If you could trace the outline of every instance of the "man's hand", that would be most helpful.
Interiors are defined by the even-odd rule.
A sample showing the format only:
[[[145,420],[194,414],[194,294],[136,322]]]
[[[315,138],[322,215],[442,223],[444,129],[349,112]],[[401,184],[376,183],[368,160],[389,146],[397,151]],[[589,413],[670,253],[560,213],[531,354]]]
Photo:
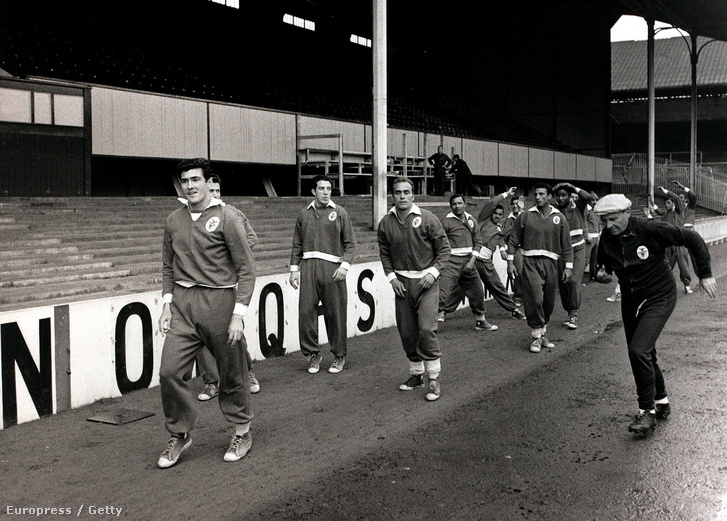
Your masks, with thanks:
[[[665,187],[661,186],[658,187],[658,188],[665,196],[668,192],[668,191]]]
[[[300,272],[298,271],[290,271],[289,281],[292,287],[297,290],[299,286],[300,280]]]
[[[507,251],[504,249],[500,249],[500,254],[501,258],[503,261],[507,261]]]
[[[164,303],[162,312],[158,322],[159,330],[164,336],[167,333],[170,327],[171,321],[171,305],[168,303]]]
[[[348,271],[345,267],[339,266],[339,268],[334,272],[333,277],[334,281],[340,281],[345,280]]]
[[[710,298],[716,298],[716,281],[714,277],[708,277],[710,278],[700,279],[700,285],[701,289],[707,293]]]
[[[597,282],[602,283],[608,283],[612,282],[613,278],[613,276],[612,275],[607,273],[604,266],[600,266],[598,271],[596,275],[596,278]]]
[[[514,196],[517,189],[517,187],[515,186],[508,188],[507,192],[509,196],[510,197]]]
[[[572,269],[570,268],[565,268],[563,272],[562,278],[563,282],[568,282],[572,277]]]
[[[514,263],[514,261],[510,260],[508,260],[507,271],[508,275],[512,278],[516,278],[519,274],[517,273],[517,269]]]
[[[436,280],[436,278],[430,273],[429,273],[420,279],[419,284],[424,290],[428,289],[433,285]]]
[[[405,298],[406,290],[404,284],[397,278],[395,278],[391,280],[391,284],[394,291],[395,295],[401,298]]]
[[[471,256],[464,268],[464,271],[469,272],[475,269],[475,263],[477,259],[476,257],[472,256]]]
[[[244,328],[244,323],[243,316],[239,315],[233,314],[228,329],[228,345],[232,346],[243,338]]]

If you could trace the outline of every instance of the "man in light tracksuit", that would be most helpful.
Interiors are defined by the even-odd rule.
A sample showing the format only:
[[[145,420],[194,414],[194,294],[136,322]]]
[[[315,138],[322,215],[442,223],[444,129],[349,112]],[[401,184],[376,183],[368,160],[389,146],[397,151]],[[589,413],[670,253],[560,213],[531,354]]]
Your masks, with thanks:
[[[299,339],[301,352],[308,358],[308,372],[314,374],[319,371],[322,357],[318,340],[318,303],[323,303],[323,313],[331,351],[335,357],[328,371],[333,374],[340,373],[344,368],[347,349],[347,293],[346,276],[353,258],[355,240],[351,221],[345,209],[331,201],[332,182],[330,178],[322,175],[314,179],[315,187],[312,192],[316,198],[306,208],[300,211],[295,225],[290,262],[290,284],[295,290],[300,287],[299,300]]]
[[[476,318],[475,329],[479,330],[496,331],[498,327],[487,322],[485,312],[484,290],[475,267],[475,262],[478,257],[481,247],[481,243],[477,221],[473,216],[464,211],[466,203],[463,195],[457,194],[450,197],[450,207],[452,211],[441,221],[450,244],[451,250],[450,260],[441,274],[439,298],[439,310],[438,321],[444,322],[447,313],[455,311],[462,300],[463,295],[467,297],[472,311]]]
[[[535,206],[519,214],[508,241],[508,274],[513,277],[522,276],[523,290],[523,303],[528,325],[531,329],[532,342],[529,350],[534,353],[539,353],[542,347],[553,348],[554,344],[545,336],[549,320],[554,308],[559,279],[566,281],[572,276],[573,258],[568,222],[558,210],[550,205],[553,190],[548,183],[537,183],[534,187]],[[519,247],[523,256],[523,273],[518,273],[514,263],[514,254]],[[565,267],[560,271],[559,262],[562,257]]]
[[[405,353],[409,361],[410,378],[398,388],[403,391],[410,391],[424,385],[423,377],[425,372],[429,378],[426,400],[433,401],[440,398],[441,388],[438,378],[441,370],[441,352],[437,334],[437,313],[439,298],[439,276],[449,260],[451,248],[441,223],[435,215],[413,204],[413,184],[407,176],[394,179],[393,190],[394,207],[383,217],[378,226],[378,242],[383,270],[392,286],[395,296],[395,309],[397,326]]]

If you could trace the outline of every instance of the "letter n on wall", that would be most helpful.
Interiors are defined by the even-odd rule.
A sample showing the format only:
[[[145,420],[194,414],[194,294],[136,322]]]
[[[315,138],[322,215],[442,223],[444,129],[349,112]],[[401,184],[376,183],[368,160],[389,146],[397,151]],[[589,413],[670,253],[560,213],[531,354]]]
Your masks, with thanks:
[[[28,391],[39,416],[43,417],[52,414],[53,410],[51,334],[51,318],[43,318],[38,321],[39,355],[39,366],[35,362],[17,322],[6,323],[0,325],[0,333],[2,384],[3,428],[18,424],[16,379],[16,365]]]

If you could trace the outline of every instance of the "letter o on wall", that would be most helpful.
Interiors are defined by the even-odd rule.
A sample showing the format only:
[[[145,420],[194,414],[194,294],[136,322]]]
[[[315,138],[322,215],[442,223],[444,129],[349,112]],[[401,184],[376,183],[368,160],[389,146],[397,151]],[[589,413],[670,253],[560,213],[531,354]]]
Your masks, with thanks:
[[[142,303],[137,302],[128,304],[121,309],[117,317],[115,332],[115,366],[117,385],[123,395],[135,390],[148,388],[151,382],[153,370],[153,340],[152,319],[149,309]],[[143,364],[142,373],[138,380],[134,382],[129,380],[126,367],[126,325],[128,320],[133,314],[140,318],[142,326],[143,350]]]
[[[284,339],[284,301],[281,287],[276,283],[270,283],[263,288],[260,295],[258,308],[259,322],[259,342],[262,355],[266,358],[285,356]],[[267,329],[266,300],[271,293],[274,297],[277,305],[277,334],[272,333],[268,334]]]

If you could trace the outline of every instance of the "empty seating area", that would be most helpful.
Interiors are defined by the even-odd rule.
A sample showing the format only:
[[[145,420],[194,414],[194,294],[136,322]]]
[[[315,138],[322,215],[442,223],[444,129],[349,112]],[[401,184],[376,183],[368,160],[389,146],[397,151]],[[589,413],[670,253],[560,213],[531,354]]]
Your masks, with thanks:
[[[0,311],[122,294],[161,290],[161,247],[166,216],[181,204],[174,197],[132,197],[122,198],[0,198]],[[299,210],[310,202],[310,198],[230,198],[227,202],[241,209],[249,218],[260,240],[254,251],[258,275],[286,272],[288,268],[294,223]],[[375,232],[370,229],[371,198],[351,197],[338,199],[349,211],[355,226],[358,261],[379,259]]]

